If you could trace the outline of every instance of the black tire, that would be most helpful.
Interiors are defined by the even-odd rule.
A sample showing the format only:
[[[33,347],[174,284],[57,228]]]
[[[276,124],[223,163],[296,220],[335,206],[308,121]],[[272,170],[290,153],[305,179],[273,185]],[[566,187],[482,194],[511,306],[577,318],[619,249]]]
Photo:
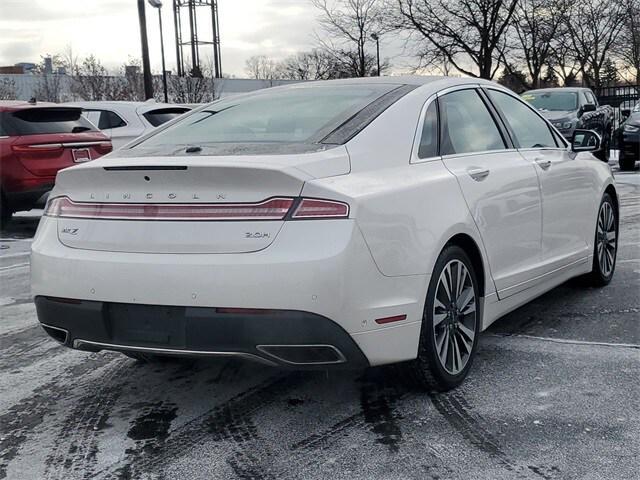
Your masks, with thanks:
[[[631,171],[635,169],[636,158],[630,158],[623,155],[621,155],[619,159],[619,164],[620,170],[625,171]]]
[[[460,385],[467,376],[477,349],[481,323],[478,282],[472,263],[463,248],[453,245],[445,248],[437,260],[430,282],[425,303],[417,359],[405,365],[411,383],[422,390],[435,391],[447,391]],[[460,290],[460,294],[453,297],[462,300],[454,303],[464,303],[466,296],[470,294],[468,288],[472,288],[474,312],[464,315],[464,305],[460,313],[455,314],[448,308],[434,307],[437,301],[442,304],[447,294],[441,282],[441,277],[446,278],[445,268],[455,268],[458,261],[466,268],[470,285]],[[465,362],[457,372],[450,371],[455,365],[454,353],[456,348]],[[461,322],[468,329],[473,326],[473,338],[469,341],[469,337],[460,327]],[[448,366],[449,352],[448,346],[444,352],[445,366],[441,359],[446,342],[451,348],[452,365]],[[451,284],[458,283],[457,272],[455,278],[451,277]],[[443,338],[442,346],[439,351],[437,342]],[[446,314],[446,318],[442,319],[442,313],[436,314],[436,309]],[[434,320],[436,316],[441,317],[434,328]]]
[[[615,271],[618,241],[619,222],[617,207],[609,193],[605,193],[599,206],[595,234],[592,270],[586,277],[586,279],[590,285],[598,287],[606,286],[611,280]],[[610,225],[605,221],[603,233],[601,214],[603,216],[603,210],[609,210],[612,216]],[[606,241],[607,235],[615,232],[615,237],[612,242],[610,238]],[[601,252],[607,256],[607,261],[600,257]],[[609,253],[603,250],[606,248]]]
[[[0,194],[0,228],[4,228],[11,220],[12,216],[12,212],[2,194]]]

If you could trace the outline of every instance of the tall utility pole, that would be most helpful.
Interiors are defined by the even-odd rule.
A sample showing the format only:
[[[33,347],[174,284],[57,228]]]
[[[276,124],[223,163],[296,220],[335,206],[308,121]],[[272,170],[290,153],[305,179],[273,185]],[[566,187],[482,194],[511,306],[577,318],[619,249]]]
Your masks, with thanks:
[[[162,67],[163,93],[164,91],[164,102],[168,103],[167,76],[164,48],[163,28],[162,19],[162,0],[147,0],[150,5],[158,10],[161,51]]]
[[[150,99],[154,97],[153,92],[152,76],[151,74],[149,54],[145,10],[145,0],[137,0],[140,28],[142,53],[144,86],[145,96],[146,99]]]
[[[375,33],[371,33],[371,37],[376,43],[376,48],[377,68],[377,76],[381,76],[380,69],[380,55],[379,38],[379,34]]]

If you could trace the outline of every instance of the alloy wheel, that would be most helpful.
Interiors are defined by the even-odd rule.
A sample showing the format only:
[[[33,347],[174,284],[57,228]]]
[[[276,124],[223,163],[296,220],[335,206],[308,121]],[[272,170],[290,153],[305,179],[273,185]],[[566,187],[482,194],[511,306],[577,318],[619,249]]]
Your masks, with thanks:
[[[601,206],[598,218],[596,239],[597,245],[597,251],[599,266],[602,273],[605,277],[609,277],[613,270],[615,264],[616,250],[617,246],[616,239],[616,228],[615,215],[611,203],[604,201]]]
[[[450,375],[457,375],[464,369],[469,360],[473,348],[476,331],[477,301],[472,277],[464,263],[459,260],[451,260],[444,268],[439,278],[433,305],[433,329],[436,351],[441,365]]]

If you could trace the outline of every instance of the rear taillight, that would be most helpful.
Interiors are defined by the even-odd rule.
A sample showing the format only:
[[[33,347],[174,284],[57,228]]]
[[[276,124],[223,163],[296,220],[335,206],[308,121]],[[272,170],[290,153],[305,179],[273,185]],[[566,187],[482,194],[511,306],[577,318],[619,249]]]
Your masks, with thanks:
[[[60,153],[64,148],[61,143],[51,143],[53,144],[19,145],[12,145],[12,151],[16,153],[23,154],[45,154]]]
[[[101,142],[95,145],[95,147],[97,152],[103,155],[111,152],[113,148],[111,142]]]
[[[95,203],[75,202],[67,197],[56,197],[48,201],[44,214],[51,217],[72,218],[94,218],[116,220],[184,220],[201,221],[224,220],[284,220],[296,202],[296,198],[272,198],[259,203],[217,204],[183,204]],[[327,200],[302,198],[298,203],[290,218],[295,219],[347,218],[349,214],[349,206],[345,203]]]
[[[53,198],[48,204],[44,214],[55,217],[80,218],[159,220],[281,220],[285,217],[292,205],[294,200],[290,198],[273,198],[260,203],[252,204],[158,204],[94,203],[76,203],[66,197]]]
[[[300,202],[292,215],[292,219],[308,219],[331,218],[347,218],[349,215],[349,205],[342,202],[319,199],[303,198]]]

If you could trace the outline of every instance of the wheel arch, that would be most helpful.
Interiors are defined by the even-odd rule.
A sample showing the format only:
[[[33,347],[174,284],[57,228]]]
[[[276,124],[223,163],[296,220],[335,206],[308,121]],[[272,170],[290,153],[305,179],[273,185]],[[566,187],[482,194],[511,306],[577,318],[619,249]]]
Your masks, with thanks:
[[[448,246],[454,245],[463,249],[470,259],[478,280],[478,285],[480,292],[480,296],[484,297],[486,293],[486,281],[487,273],[485,269],[484,260],[480,248],[474,239],[470,235],[463,233],[458,233],[450,238],[446,243],[442,250]]]
[[[607,193],[611,196],[614,201],[614,206],[616,210],[616,214],[620,213],[619,212],[619,200],[615,186],[611,183],[609,183],[604,190],[603,195]]]

